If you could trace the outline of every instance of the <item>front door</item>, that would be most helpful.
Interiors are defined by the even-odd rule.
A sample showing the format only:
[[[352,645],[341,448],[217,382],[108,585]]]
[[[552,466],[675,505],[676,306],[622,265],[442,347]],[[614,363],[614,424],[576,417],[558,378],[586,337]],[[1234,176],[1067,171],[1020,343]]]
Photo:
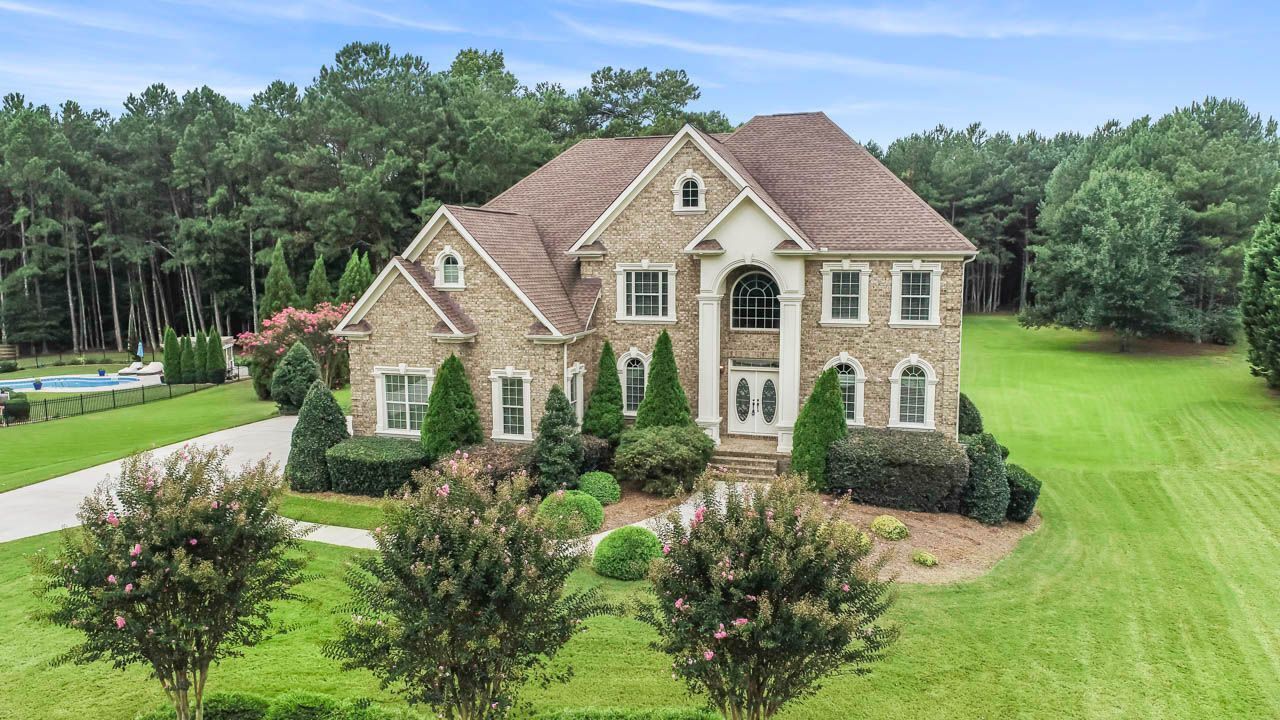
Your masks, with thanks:
[[[776,436],[778,402],[778,369],[774,367],[742,367],[731,361],[729,373],[729,433]]]

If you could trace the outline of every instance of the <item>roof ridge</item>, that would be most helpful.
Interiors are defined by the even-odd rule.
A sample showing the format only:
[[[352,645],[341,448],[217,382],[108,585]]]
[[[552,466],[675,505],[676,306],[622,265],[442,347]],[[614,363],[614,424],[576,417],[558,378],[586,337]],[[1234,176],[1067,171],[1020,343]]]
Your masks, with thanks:
[[[463,205],[449,204],[446,206],[463,210],[492,213],[521,217],[528,217],[532,219],[532,216],[525,213],[486,207],[487,206],[471,206]]]

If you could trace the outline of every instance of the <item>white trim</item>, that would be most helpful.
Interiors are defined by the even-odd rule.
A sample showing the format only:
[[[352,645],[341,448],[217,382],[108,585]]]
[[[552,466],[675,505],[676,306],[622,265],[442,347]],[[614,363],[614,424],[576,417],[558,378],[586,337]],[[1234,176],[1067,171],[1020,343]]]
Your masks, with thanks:
[[[450,245],[446,244],[442,250],[436,255],[433,264],[435,271],[435,288],[445,290],[454,290],[465,289],[465,264],[461,255]],[[451,257],[457,262],[458,270],[458,282],[450,283],[445,280],[444,259]]]
[[[586,369],[584,363],[578,362],[566,369],[564,380],[564,388],[567,396],[571,387],[576,393],[570,401],[575,410],[577,425],[581,427],[584,415],[585,404],[584,391],[584,380]]]
[[[530,371],[514,369],[511,365],[504,368],[491,370],[490,377],[491,383],[491,394],[492,426],[491,439],[525,442],[533,440],[533,436],[531,404],[532,376]],[[515,378],[523,381],[523,418],[524,432],[520,434],[508,434],[504,432],[502,396],[502,380]]]
[[[566,253],[573,254],[583,246],[592,243],[603,231],[632,201],[639,193],[680,149],[688,142],[693,142],[734,185],[735,191],[747,186],[745,179],[714,150],[701,134],[687,124],[674,135],[663,148],[591,225]]]
[[[846,351],[842,351],[839,355],[832,358],[824,365],[823,372],[841,364],[849,365],[855,371],[855,417],[851,420],[846,417],[846,424],[851,427],[856,426],[861,426],[865,424],[864,411],[864,387],[866,379],[866,373],[859,361],[850,355]]]
[[[904,429],[926,429],[931,430],[935,428],[935,391],[938,380],[937,374],[931,364],[913,352],[909,357],[903,359],[895,367],[890,378],[891,387],[889,427]],[[925,393],[925,423],[908,423],[900,421],[900,395],[901,375],[904,370],[912,366],[917,366],[924,370],[926,376]]]
[[[941,277],[943,271],[942,262],[924,262],[918,259],[908,262],[896,262],[891,266],[892,286],[892,298],[889,325],[894,328],[939,327],[941,323],[940,311]],[[901,319],[902,304],[901,300],[902,280],[901,274],[905,271],[919,271],[930,272],[931,282],[930,315],[929,320],[907,320]]]
[[[781,297],[782,291],[777,278],[765,271],[756,269],[747,271],[736,278],[727,293],[730,301],[729,306],[729,331],[740,333],[757,333],[776,334],[780,332],[781,318],[781,305],[779,301],[779,314],[778,319],[779,327],[773,328],[747,328],[735,326],[735,305],[737,297],[737,289],[745,279],[755,275],[759,275],[765,277],[774,284],[777,293],[775,300]]]
[[[386,291],[395,277],[392,270],[397,270],[428,304],[440,319],[445,322],[455,336],[463,335],[454,324],[417,281],[403,264],[401,258],[396,257],[386,265],[365,293],[356,303],[333,331],[333,335],[345,335],[347,326],[362,321],[367,313]],[[368,335],[368,332],[353,332],[352,335]]]
[[[687,169],[678,176],[672,186],[673,202],[673,212],[680,215],[705,213],[707,208],[706,196],[707,192],[706,185],[701,176],[691,169]],[[686,182],[692,180],[697,184],[697,205],[688,207],[683,205],[683,187]]]
[[[670,324],[676,322],[676,279],[678,268],[674,263],[655,263],[645,259],[638,263],[618,263],[615,267],[615,280],[616,302],[615,321],[620,323],[637,324]],[[625,273],[638,271],[650,271],[665,272],[667,276],[667,314],[663,316],[634,316],[626,314],[626,290]]]
[[[370,374],[374,377],[376,421],[375,434],[382,435],[404,437],[417,437],[421,436],[421,430],[403,429],[395,429],[387,426],[387,407],[385,397],[385,375],[413,375],[426,377],[428,382],[428,398],[434,387],[434,368],[412,367],[402,363],[397,366],[374,366]]]
[[[853,262],[846,258],[842,261],[823,263],[820,271],[822,275],[822,300],[820,326],[869,326],[869,297],[871,270],[870,264],[866,262]],[[858,318],[853,319],[837,319],[832,316],[833,298],[833,272],[858,272],[859,278]]]
[[[751,200],[782,231],[785,236],[798,244],[801,248],[800,252],[811,252],[815,249],[776,213],[768,204],[763,201],[753,188],[748,186],[742,188],[732,201],[705,226],[685,247],[683,252],[692,253],[696,245],[711,235],[720,224],[744,201]]]
[[[625,370],[628,361],[632,359],[639,359],[643,365],[644,391],[641,396],[642,400],[647,389],[649,366],[652,357],[633,346],[617,358],[617,369],[622,392],[622,400],[623,416],[628,417],[635,417],[638,410],[628,410],[626,406],[627,390]]]

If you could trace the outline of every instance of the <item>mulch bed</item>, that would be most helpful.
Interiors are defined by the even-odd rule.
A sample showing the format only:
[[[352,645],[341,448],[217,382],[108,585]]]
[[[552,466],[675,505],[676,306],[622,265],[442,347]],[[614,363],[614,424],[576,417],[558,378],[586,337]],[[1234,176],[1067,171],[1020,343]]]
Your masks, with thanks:
[[[604,532],[635,523],[656,516],[663,515],[680,504],[684,500],[684,496],[668,497],[643,492],[636,488],[625,485],[622,488],[622,497],[619,502],[605,507],[605,518],[603,526],[597,532]]]

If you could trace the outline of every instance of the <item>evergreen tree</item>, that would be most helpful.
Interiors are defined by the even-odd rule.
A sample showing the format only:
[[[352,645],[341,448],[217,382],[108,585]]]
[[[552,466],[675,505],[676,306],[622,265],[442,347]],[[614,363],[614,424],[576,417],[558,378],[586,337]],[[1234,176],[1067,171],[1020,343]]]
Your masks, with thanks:
[[[545,405],[534,447],[534,461],[538,471],[537,486],[544,495],[563,487],[571,487],[576,483],[583,459],[583,447],[581,435],[578,428],[575,411],[561,387],[557,385],[552,387]]]
[[[164,334],[163,357],[164,381],[170,384],[182,383],[181,347],[175,330],[171,327],[167,327]]]
[[[272,377],[270,386],[271,396],[276,402],[282,414],[296,414],[303,403],[312,384],[320,378],[319,366],[308,348],[301,342],[295,342],[278,365]]]
[[[193,344],[190,339],[185,337],[180,339],[181,373],[181,383],[186,384],[191,384],[197,382],[198,374],[198,367]]]
[[[346,419],[332,392],[319,379],[310,386],[298,415],[298,421],[293,430],[290,451],[285,470],[285,478],[293,490],[303,492],[316,492],[329,489],[329,477],[326,455],[328,449],[348,438]]]
[[[337,299],[340,303],[353,301],[359,298],[368,288],[372,283],[373,277],[368,254],[361,255],[360,251],[356,248],[352,253],[341,277],[339,282]]]
[[[670,337],[664,329],[658,338],[650,365],[644,397],[637,411],[635,428],[693,425],[687,397],[680,383]]]
[[[1249,344],[1249,360],[1252,372],[1265,379],[1269,387],[1280,388],[1280,185],[1271,194],[1267,213],[1256,229],[1246,256],[1241,294],[1242,298],[1241,311],[1245,335]]]
[[[317,255],[309,275],[305,293],[304,305],[308,308],[315,308],[319,303],[333,301],[333,291],[328,279],[325,267],[323,255]]]
[[[287,307],[296,306],[299,302],[295,285],[288,267],[282,241],[277,243],[272,253],[270,268],[264,284],[264,292],[261,302],[260,311],[262,320],[270,317]]]
[[[828,450],[833,443],[847,436],[848,432],[836,369],[830,368],[821,374],[799,414],[794,427],[791,469],[794,473],[806,475],[813,489],[822,490],[826,489],[826,474]]]
[[[614,447],[618,444],[623,427],[622,400],[622,391],[617,371],[617,360],[610,343],[606,340],[602,345],[595,384],[589,397],[584,414],[582,432],[608,440]]]
[[[202,383],[207,382],[208,375],[207,366],[207,348],[208,340],[205,334],[197,332],[195,336],[193,348],[194,370],[192,373],[192,383]]]
[[[222,338],[215,330],[211,330],[206,343],[206,381],[215,384],[223,384],[226,379],[226,359],[223,352]]]
[[[481,442],[484,438],[484,432],[465,370],[460,360],[453,354],[442,363],[429,397],[427,410],[421,426],[421,445],[430,463],[463,447]]]

